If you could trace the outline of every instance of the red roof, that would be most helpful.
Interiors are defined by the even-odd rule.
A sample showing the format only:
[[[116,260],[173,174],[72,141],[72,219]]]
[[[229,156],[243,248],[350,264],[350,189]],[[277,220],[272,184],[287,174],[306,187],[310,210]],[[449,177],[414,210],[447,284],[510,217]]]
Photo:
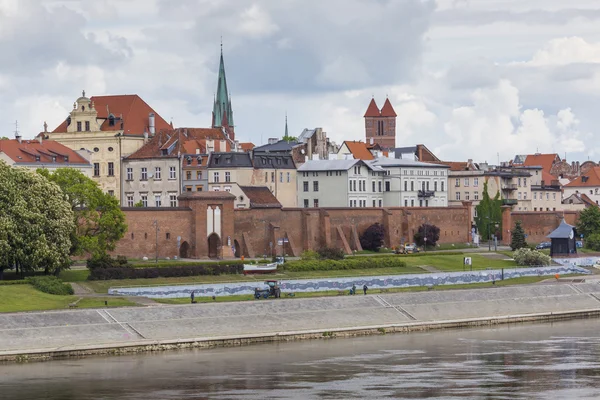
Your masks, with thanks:
[[[544,172],[549,173],[555,161],[560,161],[560,157],[556,154],[541,154],[537,154],[527,155],[523,164],[523,166],[541,166]]]
[[[373,154],[368,150],[366,143],[362,142],[350,141],[344,141],[342,146],[345,144],[355,159],[366,160],[373,160],[374,158]]]
[[[142,99],[137,95],[110,95],[108,96],[94,96],[90,98],[97,112],[97,118],[101,124],[100,131],[116,131],[122,129],[124,134],[141,136],[145,132],[149,132],[149,114],[154,112],[155,118],[155,132],[166,129],[172,129],[171,125],[164,120],[159,114]],[[65,119],[52,133],[67,133],[67,122]],[[111,126],[108,119],[110,113],[116,118],[115,124]],[[121,129],[121,122],[123,122],[123,126]]]
[[[89,161],[75,151],[55,141],[45,140],[41,143],[37,140],[22,140],[20,144],[15,138],[10,140],[0,140],[0,152],[5,154],[17,164],[29,164],[33,163],[44,164],[53,163],[68,166],[71,164],[83,164],[90,165]],[[39,161],[35,159],[39,156]],[[67,161],[64,160],[67,156]]]
[[[278,200],[268,188],[264,186],[240,186],[240,188],[245,194],[248,199],[250,204],[250,208],[281,208],[282,206]]]
[[[600,167],[592,167],[587,173],[576,178],[564,186],[566,187],[596,187],[600,186]]]
[[[396,117],[397,115],[388,98],[386,98],[386,100],[381,110],[381,116],[384,117]]]
[[[239,145],[242,151],[247,152],[248,152],[254,149],[255,145],[253,143],[249,142],[245,142],[243,143],[239,143]]]
[[[370,103],[364,116],[365,117],[378,117],[380,116],[380,112],[378,107],[373,97]]]

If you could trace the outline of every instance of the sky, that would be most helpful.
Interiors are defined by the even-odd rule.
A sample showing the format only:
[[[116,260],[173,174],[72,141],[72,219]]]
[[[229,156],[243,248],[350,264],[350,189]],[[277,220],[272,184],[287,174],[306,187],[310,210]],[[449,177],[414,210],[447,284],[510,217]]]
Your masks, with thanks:
[[[600,1],[594,0],[141,0],[0,0],[0,136],[14,137],[15,120],[24,138],[32,138],[43,129],[44,120],[52,130],[66,118],[79,95],[138,94],[173,126],[209,127],[216,88],[221,38],[238,139],[259,145],[284,134],[286,112],[291,135],[297,135],[305,128],[322,127],[333,141],[364,140],[364,114],[372,96],[381,107],[387,95],[397,113],[397,146],[424,144],[445,161],[471,160],[494,163],[511,159],[517,154],[555,152],[571,161],[600,160],[600,34]]]

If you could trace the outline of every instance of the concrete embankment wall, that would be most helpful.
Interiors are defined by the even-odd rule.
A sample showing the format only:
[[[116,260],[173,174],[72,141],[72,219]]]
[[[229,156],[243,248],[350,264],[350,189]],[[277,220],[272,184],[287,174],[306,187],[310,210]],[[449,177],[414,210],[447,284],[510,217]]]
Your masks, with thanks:
[[[363,295],[321,298],[265,300],[231,303],[207,303],[191,305],[68,311],[0,315],[0,361],[22,361],[94,354],[108,354],[192,347],[231,346],[259,342],[358,335],[388,332],[417,330],[579,317],[600,316],[600,285],[583,283],[527,286],[377,295]]]

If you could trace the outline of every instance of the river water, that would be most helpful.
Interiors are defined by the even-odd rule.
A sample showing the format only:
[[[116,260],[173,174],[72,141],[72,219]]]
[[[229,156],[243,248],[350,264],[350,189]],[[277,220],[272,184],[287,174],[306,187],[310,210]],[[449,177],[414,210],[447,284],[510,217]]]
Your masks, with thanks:
[[[63,400],[98,399],[339,399],[466,399],[600,399],[600,320],[590,319],[545,324],[507,325],[495,328],[436,331],[406,334],[393,334],[356,338],[257,345],[247,347],[181,351],[113,357],[100,357],[40,363],[0,365],[0,399],[59,399]]]

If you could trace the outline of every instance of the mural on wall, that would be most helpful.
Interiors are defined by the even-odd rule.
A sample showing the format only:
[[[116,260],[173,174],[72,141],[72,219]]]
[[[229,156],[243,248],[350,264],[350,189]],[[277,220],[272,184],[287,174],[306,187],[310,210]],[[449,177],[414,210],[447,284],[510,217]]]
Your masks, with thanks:
[[[589,270],[573,265],[545,267],[501,269],[460,272],[419,274],[387,276],[354,277],[350,278],[338,278],[334,280],[318,279],[294,280],[281,281],[282,292],[292,293],[313,292],[337,290],[349,290],[354,284],[360,291],[365,284],[370,289],[383,289],[409,287],[480,283],[530,276],[549,276],[571,274],[589,274]],[[152,298],[176,298],[189,297],[193,291],[196,297],[226,296],[237,295],[253,295],[256,287],[264,290],[264,285],[260,284],[244,282],[236,283],[145,287],[131,287],[109,288],[109,295],[142,296]]]
[[[566,266],[594,266],[600,264],[600,257],[576,257],[570,258],[553,258],[553,261],[561,265]]]

